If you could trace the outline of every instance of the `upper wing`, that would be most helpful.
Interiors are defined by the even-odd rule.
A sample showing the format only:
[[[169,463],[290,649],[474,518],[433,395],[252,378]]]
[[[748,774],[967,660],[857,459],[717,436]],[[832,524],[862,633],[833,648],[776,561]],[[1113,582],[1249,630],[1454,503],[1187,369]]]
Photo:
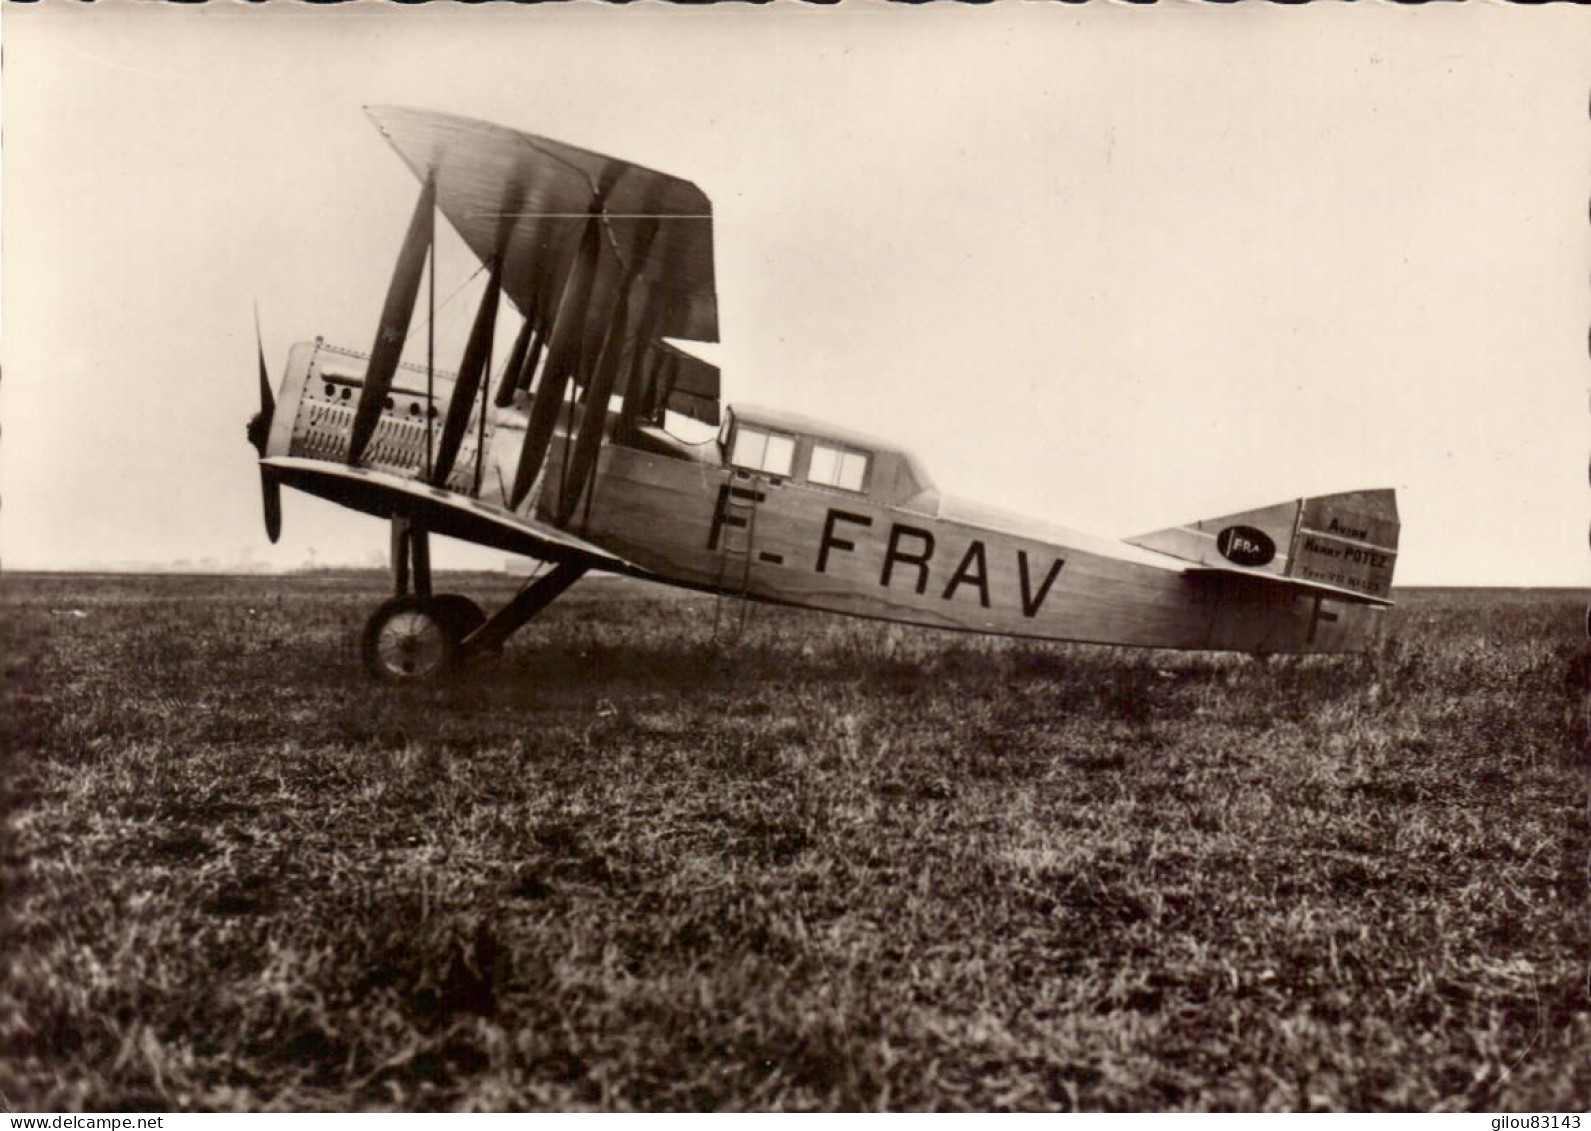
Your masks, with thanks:
[[[644,402],[668,401],[662,337],[718,341],[711,206],[703,192],[688,181],[553,140],[462,117],[407,108],[371,107],[366,112],[421,182],[435,178],[437,207],[482,262],[500,265],[502,289],[529,321],[548,333],[559,316],[588,220],[595,216],[602,234],[582,310],[574,312],[591,340],[577,382],[584,385],[597,356],[616,331],[621,352],[644,374],[645,385],[634,390]]]

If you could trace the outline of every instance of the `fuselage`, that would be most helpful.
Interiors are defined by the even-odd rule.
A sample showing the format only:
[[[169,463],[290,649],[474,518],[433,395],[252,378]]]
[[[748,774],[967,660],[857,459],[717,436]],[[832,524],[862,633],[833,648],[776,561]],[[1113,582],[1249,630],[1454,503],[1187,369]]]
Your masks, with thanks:
[[[747,408],[729,412],[717,437],[691,446],[649,426],[610,436],[602,446],[594,476],[564,529],[657,581],[757,600],[939,628],[1034,638],[1170,648],[1284,652],[1362,650],[1371,609],[1334,602],[1325,617],[1319,600],[1263,585],[1221,584],[1188,575],[1186,562],[1172,556],[943,498],[915,458],[896,445],[784,413]],[[481,508],[544,526],[552,522],[578,406],[567,407],[534,490],[513,510],[507,497],[526,429],[523,405],[490,410],[485,425],[475,418],[447,489]],[[356,357],[317,346],[295,348],[271,442],[271,454],[315,457],[334,465],[352,411],[347,391],[358,383],[336,359]],[[376,467],[413,476],[422,465],[426,413],[413,379],[395,389],[371,448]],[[337,498],[306,475],[292,485]]]
[[[1369,612],[1342,606],[1322,621],[1315,601],[1256,587],[1215,587],[1187,576],[1184,563],[1121,543],[1012,518],[939,497],[903,505],[827,485],[722,463],[689,462],[622,444],[608,444],[602,453],[592,494],[571,525],[573,532],[660,578],[681,585],[827,611],[939,628],[1033,638],[1173,648],[1285,652],[1361,649],[1364,639],[1350,618]],[[731,415],[729,438],[745,420]],[[545,489],[557,491],[556,471]]]

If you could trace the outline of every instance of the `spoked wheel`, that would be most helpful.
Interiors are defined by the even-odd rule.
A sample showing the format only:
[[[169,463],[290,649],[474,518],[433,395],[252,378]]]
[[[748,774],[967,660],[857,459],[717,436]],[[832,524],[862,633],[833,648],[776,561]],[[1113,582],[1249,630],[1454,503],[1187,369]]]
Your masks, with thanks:
[[[368,621],[361,642],[361,657],[367,672],[376,679],[393,684],[412,684],[436,681],[449,674],[455,665],[459,639],[448,611],[435,599],[409,595],[390,599],[377,608]]]

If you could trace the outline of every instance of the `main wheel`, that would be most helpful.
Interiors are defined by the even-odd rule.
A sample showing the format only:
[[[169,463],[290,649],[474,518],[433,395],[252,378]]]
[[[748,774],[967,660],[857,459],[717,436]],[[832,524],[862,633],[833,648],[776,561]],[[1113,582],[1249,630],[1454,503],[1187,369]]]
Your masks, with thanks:
[[[476,602],[462,594],[435,594],[432,599],[437,615],[452,632],[455,643],[462,642],[464,638],[481,627],[486,621],[486,614]]]
[[[365,669],[373,678],[393,684],[413,684],[437,680],[450,673],[456,661],[458,641],[447,615],[434,599],[407,595],[389,599],[376,609],[367,622],[361,641],[361,656]]]

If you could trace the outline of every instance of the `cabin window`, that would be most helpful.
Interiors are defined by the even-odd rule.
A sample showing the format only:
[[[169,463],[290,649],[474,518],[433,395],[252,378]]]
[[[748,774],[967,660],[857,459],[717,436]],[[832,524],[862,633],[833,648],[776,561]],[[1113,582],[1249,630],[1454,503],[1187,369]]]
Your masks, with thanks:
[[[735,466],[779,477],[790,476],[795,450],[794,437],[743,425],[738,425],[730,460]]]
[[[807,478],[810,483],[837,487],[847,490],[859,492],[863,490],[869,456],[861,452],[842,448],[822,442],[814,442]]]

